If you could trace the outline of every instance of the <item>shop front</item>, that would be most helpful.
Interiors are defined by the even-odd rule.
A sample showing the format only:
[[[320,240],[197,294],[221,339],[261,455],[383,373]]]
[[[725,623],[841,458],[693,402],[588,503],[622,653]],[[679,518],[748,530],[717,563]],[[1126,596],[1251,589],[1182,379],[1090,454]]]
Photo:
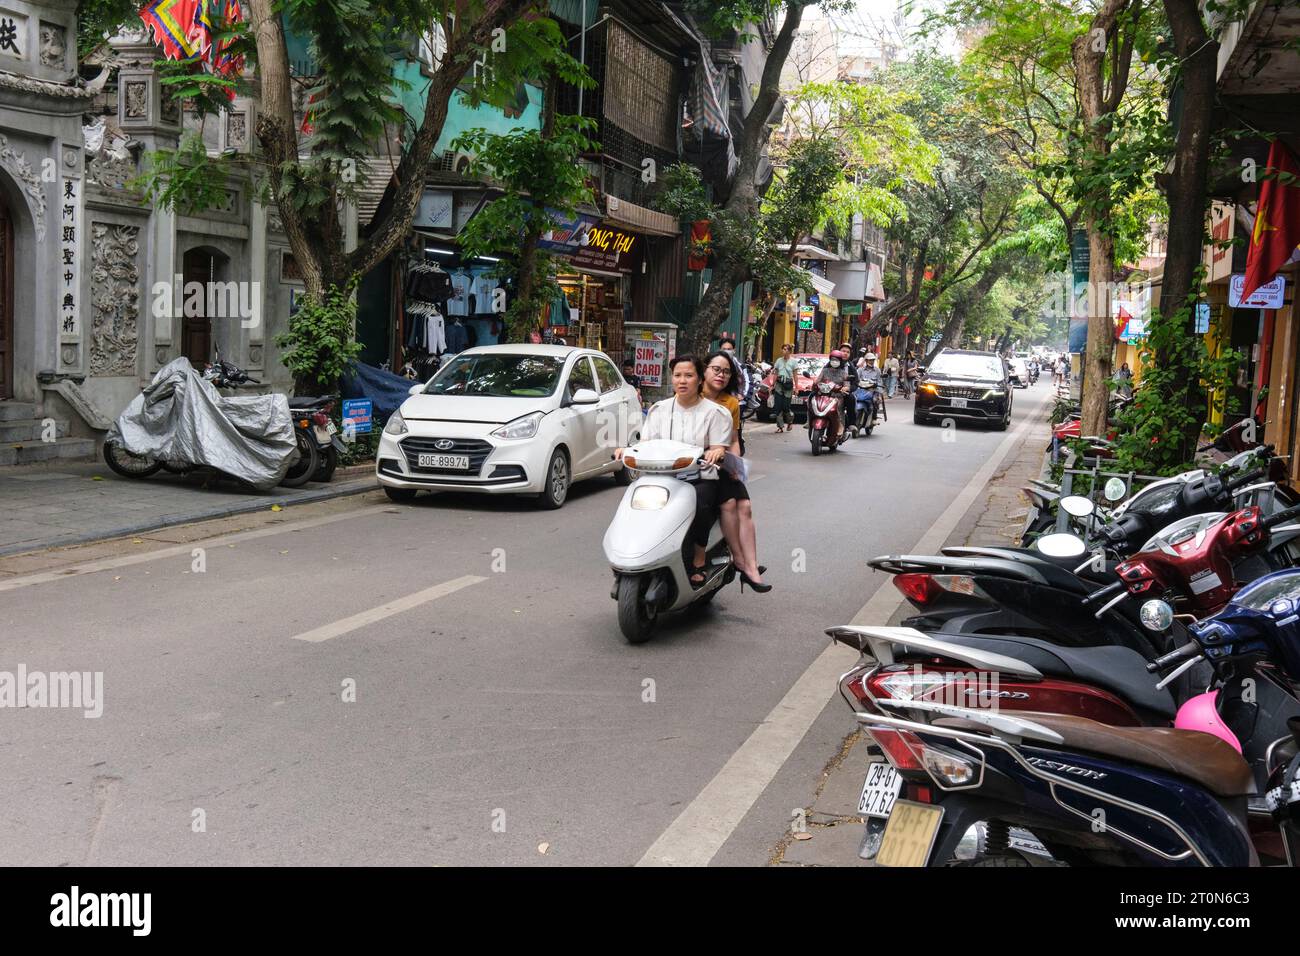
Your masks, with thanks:
[[[626,324],[631,318],[631,278],[644,253],[642,236],[589,215],[577,215],[562,222],[539,242],[540,247],[557,255],[562,260],[556,277],[561,291],[544,315],[544,340],[601,350],[620,364],[627,352]]]

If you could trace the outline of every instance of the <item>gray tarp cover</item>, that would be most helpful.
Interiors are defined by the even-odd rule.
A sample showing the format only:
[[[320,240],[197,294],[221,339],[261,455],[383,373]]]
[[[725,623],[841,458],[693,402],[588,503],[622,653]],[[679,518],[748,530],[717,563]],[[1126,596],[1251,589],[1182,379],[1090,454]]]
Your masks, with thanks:
[[[131,453],[167,461],[205,465],[248,482],[261,490],[269,490],[279,483],[295,458],[296,446],[294,428],[286,396],[279,394],[224,397],[183,356],[162,367],[149,385],[125,409],[107,435]]]

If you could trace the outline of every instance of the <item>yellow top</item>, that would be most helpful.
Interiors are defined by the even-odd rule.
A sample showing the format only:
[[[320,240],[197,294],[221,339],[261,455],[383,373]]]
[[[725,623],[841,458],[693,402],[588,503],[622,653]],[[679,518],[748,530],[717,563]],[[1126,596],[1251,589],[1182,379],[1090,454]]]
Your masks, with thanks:
[[[733,394],[726,392],[721,392],[713,401],[727,409],[731,415],[734,429],[739,432],[741,425],[741,421],[740,406],[738,398]]]

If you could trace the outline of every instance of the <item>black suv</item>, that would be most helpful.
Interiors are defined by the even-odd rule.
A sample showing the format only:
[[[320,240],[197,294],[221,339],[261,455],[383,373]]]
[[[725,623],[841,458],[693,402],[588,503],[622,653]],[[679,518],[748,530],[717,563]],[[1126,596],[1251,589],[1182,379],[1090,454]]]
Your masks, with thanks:
[[[1001,356],[993,352],[943,349],[926,370],[918,385],[915,398],[914,423],[927,425],[937,419],[954,418],[991,423],[999,430],[1004,430],[1009,426],[1012,404],[1012,389],[1006,364]]]

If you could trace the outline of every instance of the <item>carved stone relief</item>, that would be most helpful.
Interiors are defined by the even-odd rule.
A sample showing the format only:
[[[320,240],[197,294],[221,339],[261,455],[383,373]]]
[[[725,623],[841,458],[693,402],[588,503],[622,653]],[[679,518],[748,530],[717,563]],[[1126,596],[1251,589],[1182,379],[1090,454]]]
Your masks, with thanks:
[[[40,21],[40,45],[39,50],[40,62],[44,66],[62,70],[66,65],[66,32],[64,27],[58,24]]]
[[[136,370],[140,302],[138,257],[140,227],[97,223],[92,223],[92,321],[90,351],[90,375],[134,375]]]
[[[148,81],[127,81],[124,85],[124,117],[128,119],[148,119]]]
[[[38,241],[43,241],[45,237],[45,222],[46,200],[45,192],[40,179],[23,153],[10,146],[6,137],[0,133],[0,166],[14,176],[28,200],[34,221]]]
[[[227,148],[242,149],[246,147],[248,142],[247,117],[245,113],[239,112],[233,112],[228,115],[227,122]]]

